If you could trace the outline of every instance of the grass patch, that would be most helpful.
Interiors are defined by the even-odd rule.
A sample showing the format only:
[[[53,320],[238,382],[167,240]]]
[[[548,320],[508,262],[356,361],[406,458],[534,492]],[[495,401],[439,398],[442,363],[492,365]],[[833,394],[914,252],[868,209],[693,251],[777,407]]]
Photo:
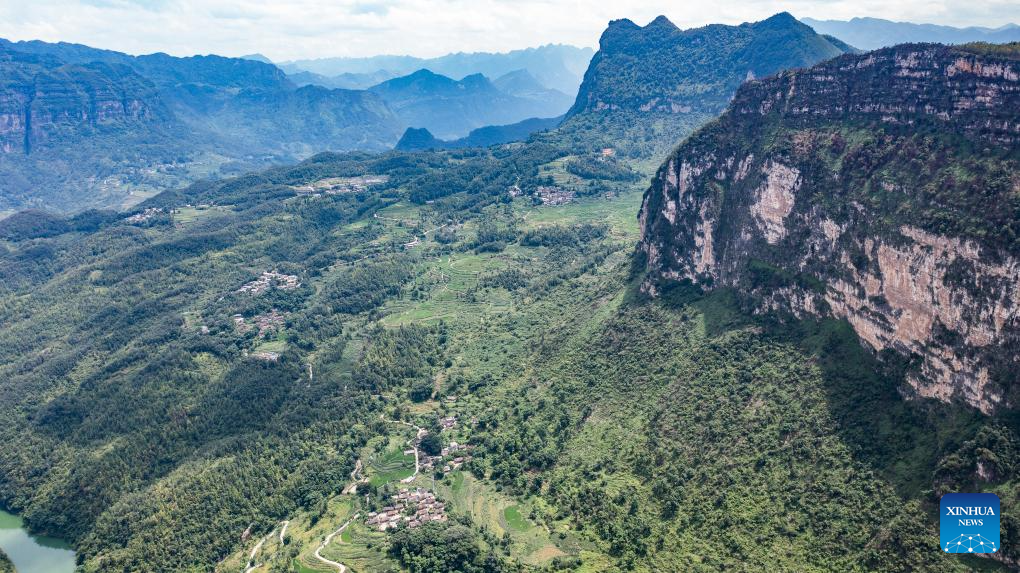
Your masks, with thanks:
[[[518,506],[509,506],[504,509],[504,517],[508,525],[512,530],[519,531],[527,531],[531,527],[524,517],[521,514]]]

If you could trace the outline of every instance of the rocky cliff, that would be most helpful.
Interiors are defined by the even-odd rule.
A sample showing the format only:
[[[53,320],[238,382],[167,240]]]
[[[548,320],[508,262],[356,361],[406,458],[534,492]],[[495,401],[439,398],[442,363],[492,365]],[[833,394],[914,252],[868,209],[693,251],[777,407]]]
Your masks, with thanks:
[[[33,147],[45,144],[50,137],[158,121],[167,119],[167,112],[152,83],[124,66],[99,62],[81,65],[65,64],[52,58],[19,53],[0,49],[0,123],[0,153],[30,153]]]
[[[946,401],[962,401],[986,412],[1017,407],[1020,394],[1012,379],[1020,369],[1020,95],[1020,46],[975,46],[905,45],[860,55],[846,55],[808,69],[744,84],[725,114],[689,138],[664,163],[645,196],[640,213],[641,247],[649,273],[643,288],[654,295],[678,281],[707,288],[734,287],[753,311],[794,317],[825,316],[848,320],[864,343],[884,355],[906,358],[910,393]]]
[[[90,207],[119,207],[137,200],[136,190],[175,187],[187,184],[221,165],[231,171],[283,160],[302,158],[322,150],[385,149],[398,139],[403,125],[381,98],[369,92],[294,85],[278,67],[258,61],[210,56],[179,58],[163,54],[136,56],[71,44],[36,42],[0,42],[0,211],[33,208],[72,211]]]

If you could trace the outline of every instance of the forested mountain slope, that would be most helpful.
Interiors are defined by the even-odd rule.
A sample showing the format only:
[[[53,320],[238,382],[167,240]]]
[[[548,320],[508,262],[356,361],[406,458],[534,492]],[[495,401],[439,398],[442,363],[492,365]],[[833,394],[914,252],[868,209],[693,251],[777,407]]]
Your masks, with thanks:
[[[627,19],[612,21],[600,40],[600,49],[592,59],[571,114],[587,111],[622,110],[679,114],[698,113],[716,114],[723,110],[740,84],[748,79],[765,77],[782,70],[808,66],[844,53],[842,49],[786,13],[781,13],[760,22],[743,24],[739,26],[713,25],[682,31],[662,15],[642,28]]]
[[[316,155],[304,162],[162,192],[124,214],[91,211],[67,218],[29,211],[0,221],[0,426],[0,504],[23,515],[31,528],[64,536],[78,548],[82,571],[319,571],[332,570],[485,573],[532,571],[993,571],[1017,564],[1020,444],[1011,395],[993,367],[1012,361],[979,337],[1012,349],[1014,322],[1008,306],[987,303],[1008,298],[1013,210],[1015,55],[1012,48],[975,46],[962,50],[926,45],[837,58],[816,67],[745,84],[724,116],[683,142],[649,185],[642,177],[665,130],[651,122],[619,123],[652,114],[587,111],[526,141],[480,149]],[[1001,402],[986,394],[903,392],[925,380],[925,360],[899,360],[900,343],[879,354],[869,347],[888,334],[862,328],[845,287],[827,308],[818,302],[851,271],[862,275],[864,316],[900,337],[934,306],[900,309],[904,283],[936,277],[962,313],[955,331],[932,320],[931,346],[990,367],[987,391],[1003,389]],[[936,551],[938,497],[946,491],[993,491],[1003,499],[1003,552],[994,561]],[[903,251],[910,271],[885,272]]]
[[[603,137],[609,147],[617,139],[628,155],[641,154],[660,162],[676,144],[696,128],[723,111],[741,83],[749,79],[768,76],[785,69],[809,66],[850,50],[848,46],[820,35],[788,14],[781,13],[762,21],[735,26],[717,25],[681,30],[662,15],[642,28],[627,19],[612,21],[600,38],[600,48],[592,59],[574,104],[568,113],[565,125],[568,129],[581,129],[594,138]]]
[[[932,489],[993,488],[1008,500],[1017,460],[1015,430],[1001,419],[937,402],[904,402],[896,391],[904,375],[882,369],[845,323],[805,321],[779,328],[741,310],[737,293],[663,290],[655,301],[641,295],[642,266],[632,260],[642,182],[620,176],[627,163],[585,156],[556,130],[523,144],[480,151],[323,155],[296,166],[163,193],[125,217],[58,223],[37,218],[1,226],[0,305],[7,354],[0,362],[0,499],[38,529],[68,536],[82,552],[83,570],[241,571],[257,563],[274,572],[324,567],[318,555],[364,571],[721,570],[748,564],[791,570],[964,571],[971,565],[930,550]],[[382,533],[366,523],[369,514],[383,510],[402,487],[428,489],[445,504],[446,522]],[[402,422],[422,427],[448,449],[456,442],[470,448],[415,473],[414,456],[403,455],[416,433]],[[566,203],[548,192],[548,178],[576,192]],[[321,542],[347,522],[341,542]],[[1008,512],[1004,533],[1009,544],[1016,521]]]
[[[60,211],[131,205],[167,186],[182,185],[236,161],[235,169],[303,157],[325,149],[382,149],[397,141],[403,126],[381,99],[362,91],[332,90],[315,86],[295,87],[277,67],[251,60],[204,56],[181,58],[158,54],[137,57],[78,45],[35,42],[4,43],[0,55],[4,76],[0,104],[4,118],[0,146],[0,211],[37,207]]]
[[[958,48],[922,44],[901,46],[833,60],[814,68],[744,85],[726,114],[683,144],[658,174],[642,208],[643,248],[654,276],[706,285],[739,287],[757,308],[803,315],[827,315],[847,319],[870,347],[911,358],[917,363],[907,378],[914,393],[944,400],[960,400],[986,412],[1017,407],[1015,379],[1018,331],[1017,219],[1020,134],[1014,119],[1020,114],[1020,51],[1017,46],[970,45]]]

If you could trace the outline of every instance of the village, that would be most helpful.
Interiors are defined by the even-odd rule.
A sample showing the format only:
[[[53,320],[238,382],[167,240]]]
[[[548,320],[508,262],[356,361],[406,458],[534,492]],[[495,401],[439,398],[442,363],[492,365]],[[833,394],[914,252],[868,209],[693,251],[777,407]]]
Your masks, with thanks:
[[[137,213],[126,218],[125,222],[132,224],[137,224],[146,222],[150,220],[154,217],[164,212],[164,209],[160,208],[146,208],[143,212]]]
[[[403,488],[390,498],[391,505],[383,508],[378,512],[370,512],[365,524],[376,527],[380,531],[399,527],[403,523],[410,528],[414,528],[431,521],[446,522],[445,504],[437,500],[434,494],[420,487],[413,490]]]
[[[412,529],[430,521],[446,521],[447,517],[444,503],[436,499],[434,492],[418,487],[413,489],[403,488],[388,498],[390,504],[376,512],[369,512],[366,524],[374,527],[381,531],[398,527],[403,523]],[[441,470],[444,474],[459,469],[472,458],[470,454],[472,446],[452,441],[441,449],[439,455],[426,455],[420,451],[421,442],[429,432],[419,427],[416,436],[411,441],[412,448],[404,451],[405,456],[415,455],[416,471],[410,478],[401,481],[408,483],[414,481],[414,477],[421,472]],[[448,416],[438,420],[441,431],[453,430],[457,423],[456,416]]]
[[[385,184],[389,178],[385,175],[366,175],[355,177],[342,177],[328,178],[313,182],[307,185],[292,187],[296,192],[305,195],[319,196],[323,194],[332,195],[367,191],[371,186]]]
[[[575,196],[575,192],[556,186],[539,186],[537,189],[537,194],[544,206],[557,206],[566,204],[572,202]]]
[[[236,314],[232,317],[235,329],[239,333],[244,334],[254,329],[257,329],[259,337],[263,337],[280,329],[284,324],[286,316],[273,308],[269,313],[260,314],[254,316],[249,320],[240,314]]]
[[[294,275],[289,275],[273,271],[264,271],[260,277],[244,285],[237,290],[238,293],[245,293],[256,296],[270,289],[275,288],[281,290],[291,290],[297,288],[300,284],[298,277]]]

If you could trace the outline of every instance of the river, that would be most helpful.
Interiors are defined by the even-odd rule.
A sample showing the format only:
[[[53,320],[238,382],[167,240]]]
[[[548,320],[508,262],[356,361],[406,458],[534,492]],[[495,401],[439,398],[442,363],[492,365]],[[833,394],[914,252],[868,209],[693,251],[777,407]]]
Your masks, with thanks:
[[[21,518],[0,509],[0,547],[12,561],[18,573],[73,573],[75,569],[75,553],[69,545],[58,539],[32,535],[27,532]]]

